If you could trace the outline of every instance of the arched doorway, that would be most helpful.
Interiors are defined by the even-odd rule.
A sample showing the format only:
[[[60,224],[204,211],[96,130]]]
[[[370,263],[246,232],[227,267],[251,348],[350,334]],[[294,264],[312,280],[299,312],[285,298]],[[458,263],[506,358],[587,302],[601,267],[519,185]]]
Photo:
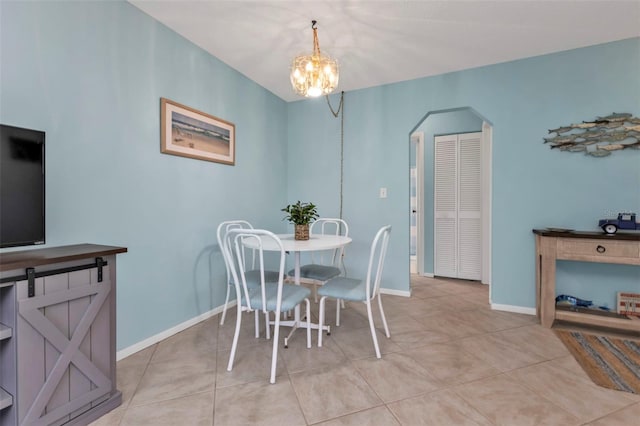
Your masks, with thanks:
[[[479,156],[481,199],[480,211],[481,277],[478,281],[487,284],[491,284],[491,160],[492,126],[491,122],[471,107],[463,107],[452,109],[428,111],[409,134],[411,147],[410,167],[411,183],[410,193],[412,197],[410,204],[411,243],[410,252],[414,257],[409,262],[415,273],[425,276],[434,276],[436,251],[434,240],[435,236],[434,185],[434,142],[436,138],[448,135],[462,135],[476,133],[480,135],[480,147]]]

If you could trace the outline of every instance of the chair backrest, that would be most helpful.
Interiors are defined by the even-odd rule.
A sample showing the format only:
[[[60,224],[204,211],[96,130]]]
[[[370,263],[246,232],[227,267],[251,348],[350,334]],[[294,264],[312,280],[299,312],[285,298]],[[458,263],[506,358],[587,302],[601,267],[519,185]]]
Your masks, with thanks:
[[[267,302],[264,253],[265,249],[265,245],[269,247],[268,251],[279,255],[279,275],[277,293],[276,311],[280,312],[282,298],[283,282],[283,277],[285,273],[285,251],[281,241],[278,236],[269,231],[260,229],[236,229],[229,230],[227,242],[225,245],[229,255],[231,272],[236,284],[237,295],[244,294],[246,306],[249,310],[260,309],[263,311],[267,311]],[[246,281],[245,266],[244,261],[242,260],[245,249],[250,249],[255,251],[260,273],[261,306],[252,306]]]
[[[217,229],[217,238],[220,249],[222,253],[225,264],[227,277],[227,283],[231,282],[232,277],[230,269],[229,260],[223,247],[228,237],[229,231],[233,229],[253,229],[253,226],[248,221],[242,220],[232,220],[228,221],[224,221],[220,223]],[[253,251],[252,264],[252,270],[255,266],[255,251]],[[243,263],[246,259],[243,252]]]
[[[344,220],[337,218],[319,218],[310,225],[310,234],[335,235],[349,236],[349,229],[348,224]],[[313,263],[317,263],[321,264],[334,266],[339,268],[341,264],[344,270],[343,256],[344,254],[344,246],[336,249],[316,252],[311,254]]]
[[[382,277],[383,267],[388,245],[389,238],[392,226],[388,225],[381,228],[377,233],[372,243],[370,253],[366,281],[366,295],[367,299],[373,299],[378,293]]]

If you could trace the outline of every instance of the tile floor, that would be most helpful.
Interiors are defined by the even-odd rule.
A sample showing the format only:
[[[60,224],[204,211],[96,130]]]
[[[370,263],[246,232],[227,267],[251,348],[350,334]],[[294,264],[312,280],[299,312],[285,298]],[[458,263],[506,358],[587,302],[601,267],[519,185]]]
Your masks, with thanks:
[[[363,304],[349,304],[342,314],[341,327],[334,327],[319,349],[314,332],[312,349],[305,348],[305,332],[299,329],[286,350],[281,346],[279,352],[277,384],[268,384],[272,342],[253,338],[253,317],[245,315],[233,372],[226,371],[235,321],[235,308],[223,326],[218,325],[219,315],[118,362],[118,388],[123,392],[123,405],[97,420],[93,425],[292,425],[583,425],[631,425],[640,417],[640,395],[610,390],[594,385],[551,331],[537,324],[535,317],[489,310],[487,287],[469,282],[416,277],[412,281],[412,298],[382,296],[392,338],[386,338],[378,320],[379,339],[383,356],[379,361],[375,357]],[[326,315],[331,322],[335,320],[335,305],[332,301]]]

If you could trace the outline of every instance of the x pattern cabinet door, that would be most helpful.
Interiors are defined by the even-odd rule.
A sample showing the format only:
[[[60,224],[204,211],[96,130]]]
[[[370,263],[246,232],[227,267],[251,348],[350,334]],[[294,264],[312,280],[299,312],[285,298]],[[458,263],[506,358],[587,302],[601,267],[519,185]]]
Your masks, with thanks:
[[[60,424],[72,419],[108,398],[112,387],[109,373],[111,360],[105,348],[110,344],[110,324],[109,317],[111,284],[109,268],[104,268],[102,281],[98,282],[97,268],[82,270],[35,279],[35,295],[28,298],[27,281],[17,282],[18,318],[18,336],[17,358],[19,382],[18,391],[18,424]]]

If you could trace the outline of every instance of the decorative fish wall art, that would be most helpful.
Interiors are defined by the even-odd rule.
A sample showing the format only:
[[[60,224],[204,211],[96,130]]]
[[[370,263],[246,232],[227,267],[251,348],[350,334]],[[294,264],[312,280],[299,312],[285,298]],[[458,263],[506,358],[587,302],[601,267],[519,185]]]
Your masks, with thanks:
[[[598,117],[594,120],[551,129],[549,129],[549,135],[555,132],[556,136],[543,138],[545,144],[549,144],[551,149],[558,149],[559,151],[580,152],[596,157],[602,157],[610,155],[614,151],[628,149],[640,149],[640,118],[634,117],[628,113],[614,113],[607,116]]]

